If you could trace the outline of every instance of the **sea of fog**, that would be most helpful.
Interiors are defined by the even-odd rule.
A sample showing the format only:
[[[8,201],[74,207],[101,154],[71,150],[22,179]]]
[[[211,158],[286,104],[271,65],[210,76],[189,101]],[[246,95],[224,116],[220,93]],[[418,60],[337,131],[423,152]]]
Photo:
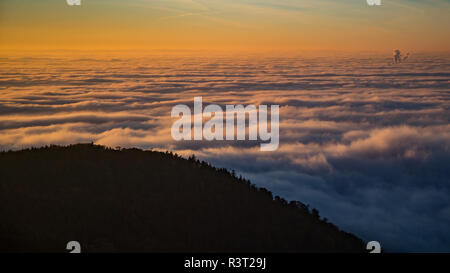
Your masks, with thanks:
[[[135,54],[63,54],[0,55],[0,150],[57,144],[92,142],[113,147],[134,147],[159,150],[171,150],[186,156],[192,154],[217,166],[232,169],[257,184],[288,200],[298,200],[318,209],[321,215],[340,227],[366,240],[377,240],[388,251],[450,251],[450,54],[411,54],[407,62],[393,65],[391,54],[340,54],[336,53],[287,55],[167,53],[162,52]],[[172,107],[177,104],[192,105],[194,96],[202,96],[204,104],[280,105],[280,147],[274,152],[261,152],[257,141],[173,141],[170,130],[174,120],[170,115]]]

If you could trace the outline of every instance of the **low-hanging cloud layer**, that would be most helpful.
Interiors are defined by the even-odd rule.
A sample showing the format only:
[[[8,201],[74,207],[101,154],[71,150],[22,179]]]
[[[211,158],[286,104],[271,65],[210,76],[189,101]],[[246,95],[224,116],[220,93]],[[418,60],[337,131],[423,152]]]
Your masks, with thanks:
[[[296,199],[319,209],[322,215],[341,227],[367,240],[377,240],[389,251],[450,251],[450,171],[448,167],[450,160],[450,55],[415,55],[402,65],[392,65],[389,55],[291,57],[227,55],[208,56],[148,54],[140,57],[94,56],[75,56],[4,57],[0,58],[0,149],[5,150],[52,144],[66,144],[92,141],[103,145],[175,151],[183,155],[193,154],[218,166],[234,169],[257,184],[287,199]],[[261,153],[258,142],[240,141],[173,141],[170,130],[174,120],[170,115],[173,106],[181,103],[192,106],[194,96],[202,96],[205,104],[280,105],[280,145],[278,151]]]

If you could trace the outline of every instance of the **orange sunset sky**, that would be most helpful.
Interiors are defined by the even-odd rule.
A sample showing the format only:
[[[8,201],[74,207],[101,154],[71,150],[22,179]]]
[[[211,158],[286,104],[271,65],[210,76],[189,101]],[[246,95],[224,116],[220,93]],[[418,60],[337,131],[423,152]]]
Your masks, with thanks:
[[[0,5],[0,50],[79,49],[157,49],[176,50],[180,49],[297,50],[338,50],[361,51],[382,51],[397,48],[419,51],[448,51],[450,47],[450,36],[448,32],[450,21],[449,11],[450,0],[400,0],[396,1],[382,0],[382,6],[368,6],[365,0],[346,0],[338,1],[316,0],[141,0],[122,1],[118,0],[82,0],[82,6],[68,6],[65,0],[1,0]]]

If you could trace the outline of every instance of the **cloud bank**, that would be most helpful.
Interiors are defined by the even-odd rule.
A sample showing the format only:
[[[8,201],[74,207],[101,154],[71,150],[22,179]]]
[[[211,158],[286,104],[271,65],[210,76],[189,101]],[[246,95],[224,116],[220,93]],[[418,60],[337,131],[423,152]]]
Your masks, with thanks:
[[[319,209],[322,215],[341,227],[367,240],[377,240],[389,251],[450,251],[450,171],[448,167],[450,160],[450,55],[416,55],[405,64],[392,66],[388,55],[297,56],[293,57],[248,55],[180,55],[149,54],[140,57],[94,56],[76,56],[4,57],[0,59],[0,149],[4,150],[51,144],[65,144],[91,141],[103,145],[175,151],[186,156],[193,154],[218,166],[234,169],[257,184],[287,199],[299,200]],[[170,130],[173,120],[170,115],[173,106],[180,103],[192,105],[194,96],[202,96],[205,104],[280,104],[280,148],[274,152],[266,153],[259,151],[259,143],[246,141],[172,141]]]

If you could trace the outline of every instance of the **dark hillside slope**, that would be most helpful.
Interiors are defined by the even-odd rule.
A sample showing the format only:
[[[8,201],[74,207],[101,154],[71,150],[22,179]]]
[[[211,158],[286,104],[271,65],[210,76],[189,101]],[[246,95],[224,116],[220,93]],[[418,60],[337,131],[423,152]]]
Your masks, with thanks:
[[[79,144],[66,147],[56,146],[0,153],[0,251],[19,251],[36,252],[47,251],[66,252],[67,241],[78,240],[84,252],[120,251],[147,252],[360,252],[365,250],[362,240],[320,219],[318,213],[299,202],[288,202],[278,197],[273,198],[269,191],[259,188],[223,169],[217,169],[194,158],[184,159],[173,154],[133,149],[116,150],[90,144]]]

